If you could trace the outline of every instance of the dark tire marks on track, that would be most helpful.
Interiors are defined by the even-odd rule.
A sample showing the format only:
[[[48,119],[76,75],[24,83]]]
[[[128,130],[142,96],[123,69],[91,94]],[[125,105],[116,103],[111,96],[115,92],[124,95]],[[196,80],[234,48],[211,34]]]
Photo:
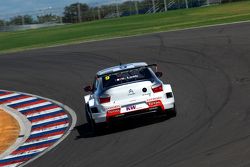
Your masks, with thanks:
[[[250,94],[250,50],[249,46],[250,40],[250,23],[239,24],[172,32],[155,34],[144,36],[65,46],[30,51],[0,56],[0,88],[5,89],[16,90],[36,94],[54,99],[68,105],[77,112],[78,120],[77,127],[65,141],[48,153],[27,166],[45,167],[50,166],[75,167],[82,166],[137,166],[174,166],[195,166],[199,167],[218,166],[232,167],[249,165],[250,146],[250,108],[249,104]],[[163,80],[172,83],[175,92],[178,113],[177,117],[172,119],[151,121],[145,120],[134,120],[128,124],[129,128],[123,127],[99,136],[91,136],[85,119],[83,105],[83,86],[92,82],[95,72],[103,68],[118,64],[121,60],[124,63],[138,61],[145,61],[149,63],[158,63],[164,74]]]
[[[201,57],[206,61],[210,62],[215,69],[219,71],[223,74],[225,79],[227,82],[227,94],[225,98],[225,99],[220,107],[214,111],[213,112],[207,102],[208,95],[207,94],[206,87],[201,79],[195,75],[192,71],[184,67],[182,67],[182,65],[191,67],[200,68],[201,70],[205,68],[201,67],[200,67],[196,65],[189,65],[175,62],[174,64],[176,64],[178,68],[182,69],[185,73],[189,73],[192,77],[200,83],[201,87],[201,88],[197,87],[197,89],[201,89],[203,90],[204,100],[204,106],[203,111],[209,111],[211,114],[211,116],[199,126],[195,128],[185,136],[181,138],[176,140],[176,142],[166,146],[165,148],[164,145],[161,149],[156,152],[154,152],[145,157],[144,158],[130,164],[127,166],[136,166],[139,164],[148,160],[150,161],[150,157],[151,158],[160,154],[166,150],[168,150],[175,146],[184,141],[189,137],[196,133],[203,128],[209,128],[211,125],[213,120],[216,116],[224,107],[229,101],[229,100],[232,90],[231,82],[229,77],[225,72],[220,66],[216,65],[216,62],[212,61],[207,55],[201,52],[184,48],[180,48],[172,47],[171,48],[176,50],[181,50],[185,52],[189,52]],[[161,44],[159,48],[158,56],[161,57],[161,52],[166,50],[170,48],[170,47],[165,46],[163,37],[159,36],[161,35],[157,35],[155,36],[159,38]],[[159,59],[154,59],[155,61],[160,62],[163,64],[173,64],[173,62],[169,62]],[[201,114],[195,119],[199,120],[201,115]]]

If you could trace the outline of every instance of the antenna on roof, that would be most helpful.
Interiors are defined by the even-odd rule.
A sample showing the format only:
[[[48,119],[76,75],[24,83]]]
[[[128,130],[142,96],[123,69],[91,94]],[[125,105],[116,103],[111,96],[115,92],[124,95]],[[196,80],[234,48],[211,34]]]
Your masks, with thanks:
[[[120,66],[122,66],[123,62],[122,64],[121,56],[122,55],[118,54],[118,61]]]

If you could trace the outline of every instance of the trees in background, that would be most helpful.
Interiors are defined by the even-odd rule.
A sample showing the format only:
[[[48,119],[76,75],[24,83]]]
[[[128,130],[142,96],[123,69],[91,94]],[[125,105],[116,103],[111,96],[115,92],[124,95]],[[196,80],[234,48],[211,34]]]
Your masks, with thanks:
[[[94,6],[89,6],[86,4],[78,3],[74,3],[64,8],[63,18],[63,22],[68,23],[75,23],[94,20],[99,19],[107,18],[111,18],[119,16],[125,16],[137,14],[143,14],[153,12],[153,10],[157,10],[154,12],[161,12],[165,11],[165,5],[167,5],[168,9],[168,10],[180,8],[185,8],[186,6],[185,2],[188,2],[188,6],[190,7],[194,7],[201,6],[206,4],[207,0],[154,0],[155,4],[155,8],[153,8],[152,0],[129,0],[118,4],[119,6],[117,11],[117,4],[111,4],[99,6],[100,7]]]
[[[4,20],[0,20],[0,26],[4,26],[5,25],[5,21]]]
[[[34,21],[32,17],[33,16],[27,15],[22,16],[18,15],[20,16],[16,16],[10,19],[10,22],[9,20],[8,24],[13,25],[19,25],[30,24],[34,23]]]
[[[100,19],[117,17],[118,16],[126,16],[138,14],[152,13],[156,10],[155,12],[160,12],[164,11],[167,3],[168,10],[180,8],[186,8],[185,2],[188,2],[188,6],[191,7],[201,6],[206,4],[207,0],[154,0],[155,4],[155,9],[153,6],[152,0],[128,0],[124,2],[117,4],[114,3],[100,6],[90,6],[84,3],[74,3],[69,5],[65,7],[63,11],[63,15],[57,14],[52,14],[53,11],[47,11],[47,15],[45,12],[41,13],[36,16],[32,15],[19,15],[11,18],[7,21],[0,20],[0,26],[5,25],[15,25],[34,24],[53,23],[57,22],[70,23],[76,23],[95,20]],[[237,1],[235,0],[221,0],[224,1]],[[61,13],[58,11],[58,8],[56,13]]]
[[[68,23],[75,23],[83,21],[88,20],[88,18],[87,14],[89,11],[89,6],[86,4],[79,3],[75,3],[65,7],[64,9],[64,13],[63,22]]]

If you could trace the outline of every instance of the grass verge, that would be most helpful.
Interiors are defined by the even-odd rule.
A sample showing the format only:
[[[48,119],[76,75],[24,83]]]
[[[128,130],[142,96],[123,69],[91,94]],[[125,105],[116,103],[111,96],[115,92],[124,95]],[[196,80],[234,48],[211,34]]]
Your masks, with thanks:
[[[46,47],[61,44],[69,44],[87,41],[106,39],[110,38],[144,34],[155,32],[167,31],[200,26],[228,23],[239,21],[246,21],[250,20],[250,1],[243,1],[241,2],[237,2],[219,5],[215,5],[206,7],[187,9],[183,9],[161,13],[144,15],[139,15],[114,19],[95,21],[78,24],[67,25],[50,28],[46,28],[14,32],[4,32],[0,33],[0,53],[19,51],[28,49]]]

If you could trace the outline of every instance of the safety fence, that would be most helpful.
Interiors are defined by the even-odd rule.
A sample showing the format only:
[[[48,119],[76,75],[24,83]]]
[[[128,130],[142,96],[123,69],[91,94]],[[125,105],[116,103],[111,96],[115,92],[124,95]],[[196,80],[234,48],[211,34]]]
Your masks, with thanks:
[[[94,3],[88,4],[76,2],[65,7],[55,8],[50,7],[39,10],[33,11],[29,11],[20,13],[2,14],[0,16],[0,31],[12,31],[37,28],[43,27],[54,26],[67,23],[77,23],[90,21],[104,19],[129,16],[134,15],[156,13],[163,12],[167,12],[170,10],[174,10],[184,8],[191,8],[205,6],[217,3],[218,4],[223,2],[220,0],[130,0],[126,1],[122,0],[110,0],[100,3]]]

